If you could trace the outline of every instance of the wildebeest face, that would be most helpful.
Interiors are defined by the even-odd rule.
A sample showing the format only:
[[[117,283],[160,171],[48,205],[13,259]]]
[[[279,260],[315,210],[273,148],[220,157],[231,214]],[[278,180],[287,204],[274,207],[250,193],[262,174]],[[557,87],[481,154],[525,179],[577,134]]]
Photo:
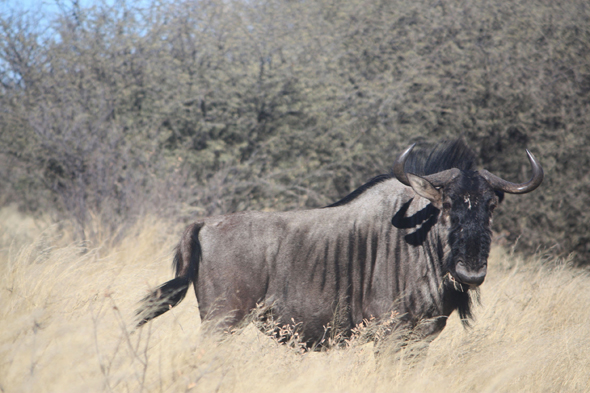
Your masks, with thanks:
[[[429,199],[436,208],[440,210],[439,221],[448,228],[448,240],[451,251],[445,263],[446,269],[455,280],[470,286],[478,286],[484,281],[487,270],[487,260],[489,255],[491,240],[491,224],[493,211],[500,201],[501,193],[496,192],[477,171],[455,171],[451,179],[442,187],[436,187],[423,177],[408,174],[408,179],[414,191],[423,197]]]
[[[448,229],[448,239],[451,250],[446,262],[446,269],[456,281],[472,286],[478,286],[484,281],[487,271],[487,261],[490,250],[492,213],[500,201],[501,193],[497,192],[476,172],[463,172],[442,189],[441,219]]]

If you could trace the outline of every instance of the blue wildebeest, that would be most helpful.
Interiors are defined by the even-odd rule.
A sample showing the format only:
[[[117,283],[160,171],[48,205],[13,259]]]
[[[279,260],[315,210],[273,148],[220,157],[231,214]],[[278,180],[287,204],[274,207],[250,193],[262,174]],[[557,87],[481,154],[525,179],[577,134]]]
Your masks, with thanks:
[[[461,140],[438,144],[429,154],[412,154],[413,145],[400,155],[394,166],[393,174],[376,177],[343,199],[325,208],[286,212],[244,212],[206,218],[189,226],[184,232],[174,257],[176,277],[162,285],[147,296],[138,312],[139,326],[178,304],[193,283],[202,320],[224,317],[226,327],[235,325],[260,304],[268,304],[275,320],[298,323],[300,336],[311,346],[325,336],[325,327],[334,322],[334,313],[339,309],[339,328],[346,333],[365,319],[378,318],[394,313],[399,315],[399,324],[414,332],[416,336],[428,341],[436,337],[444,327],[448,316],[456,309],[465,322],[471,317],[469,292],[484,282],[490,248],[492,212],[507,193],[520,194],[534,191],[543,181],[543,169],[527,149],[533,175],[528,182],[517,184],[506,181],[485,170],[474,170],[475,155]]]

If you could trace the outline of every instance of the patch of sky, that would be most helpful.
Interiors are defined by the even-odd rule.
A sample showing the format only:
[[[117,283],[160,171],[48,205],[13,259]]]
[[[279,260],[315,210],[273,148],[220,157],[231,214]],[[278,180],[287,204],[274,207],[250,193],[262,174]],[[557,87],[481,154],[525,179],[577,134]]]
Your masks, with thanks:
[[[67,12],[75,7],[83,9],[98,6],[116,7],[126,5],[142,6],[152,2],[148,0],[133,0],[129,1],[119,0],[0,0],[0,12],[3,16],[6,13],[17,11],[24,11],[42,15],[49,17],[55,16],[63,12]]]

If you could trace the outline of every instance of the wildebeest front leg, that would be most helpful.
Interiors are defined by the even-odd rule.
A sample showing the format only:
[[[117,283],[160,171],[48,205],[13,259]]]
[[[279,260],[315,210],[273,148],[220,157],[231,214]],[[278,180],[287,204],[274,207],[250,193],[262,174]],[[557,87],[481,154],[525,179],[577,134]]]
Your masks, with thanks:
[[[427,353],[429,345],[439,335],[446,325],[447,318],[446,315],[432,318],[419,320],[418,322],[403,321],[391,328],[385,330],[381,337],[376,337],[375,344],[375,356],[379,359],[387,355],[396,361],[403,361],[407,363],[414,363],[423,359]]]

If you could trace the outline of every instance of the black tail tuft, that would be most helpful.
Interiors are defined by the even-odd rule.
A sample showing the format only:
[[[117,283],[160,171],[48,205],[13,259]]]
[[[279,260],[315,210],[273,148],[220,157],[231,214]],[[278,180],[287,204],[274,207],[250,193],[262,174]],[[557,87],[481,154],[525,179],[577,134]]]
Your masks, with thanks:
[[[184,298],[190,285],[190,282],[188,278],[184,276],[179,276],[165,283],[149,294],[141,301],[142,305],[136,312],[138,319],[137,327],[140,327],[152,319],[164,313],[181,302]]]
[[[201,249],[198,237],[199,231],[203,226],[203,222],[190,225],[185,231],[175,253],[173,264],[177,277],[165,283],[153,291],[141,301],[142,305],[136,312],[138,320],[137,327],[140,327],[152,319],[164,313],[181,302],[184,298],[190,285],[196,277],[201,253]]]

